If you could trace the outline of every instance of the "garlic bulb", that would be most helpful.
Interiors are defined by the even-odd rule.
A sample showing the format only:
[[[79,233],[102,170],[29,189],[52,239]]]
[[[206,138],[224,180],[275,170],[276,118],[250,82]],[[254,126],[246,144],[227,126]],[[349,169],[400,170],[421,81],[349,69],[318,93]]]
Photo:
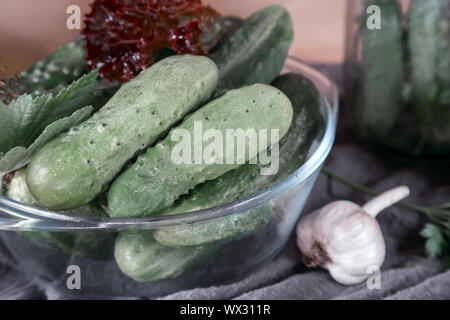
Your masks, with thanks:
[[[320,266],[328,269],[332,277],[341,284],[350,285],[362,282],[370,275],[368,268],[373,266],[380,267],[384,261],[386,249],[384,240],[378,223],[375,218],[379,212],[408,196],[409,192],[408,187],[402,186],[384,193],[373,199],[361,207],[351,201],[339,201],[333,202],[303,217],[297,227],[297,245],[302,253],[305,266],[314,267]]]

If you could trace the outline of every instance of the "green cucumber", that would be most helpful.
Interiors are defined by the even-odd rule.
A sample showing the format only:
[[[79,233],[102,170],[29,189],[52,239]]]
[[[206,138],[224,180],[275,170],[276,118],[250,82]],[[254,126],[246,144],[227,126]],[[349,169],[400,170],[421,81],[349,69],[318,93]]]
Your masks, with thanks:
[[[287,74],[279,77],[271,84],[286,94],[292,103],[294,112],[293,121],[290,129],[280,142],[280,170],[276,175],[270,176],[260,175],[261,165],[246,164],[213,180],[196,187],[187,197],[182,198],[164,212],[165,215],[182,213],[209,208],[244,198],[263,190],[287,177],[302,165],[305,161],[312,142],[316,137],[322,121],[319,105],[319,94],[313,83],[303,76],[296,74]],[[232,215],[212,221],[161,229],[154,232],[155,239],[162,244],[173,247],[205,245],[220,241],[228,241],[240,238],[263,227],[273,219],[272,210],[269,206],[261,206],[246,212]]]
[[[232,36],[226,39],[220,44],[220,48],[211,55],[211,59],[216,63],[219,69],[219,81],[214,96],[219,96],[231,89],[235,89],[247,85],[257,83],[262,83],[269,84],[280,74],[288,54],[289,47],[293,39],[293,29],[291,17],[285,8],[278,5],[267,7],[254,13],[244,21],[243,26],[236,31]]]
[[[153,235],[156,241],[162,245],[173,248],[177,248],[207,246],[226,243],[231,241],[240,239],[246,236],[256,232],[271,223],[275,218],[272,206],[268,204],[262,204],[262,205],[243,212],[238,213],[208,221],[195,223],[187,225],[183,225],[156,230]]]
[[[210,97],[216,85],[218,72],[214,63],[206,57],[185,55],[169,57],[157,63],[123,86],[119,90],[103,107],[88,120],[51,141],[34,156],[27,169],[27,182],[31,192],[40,206],[58,210],[65,210],[79,207],[91,201],[106,189],[109,183],[135,154],[151,145],[174,124]]]
[[[113,239],[112,235],[105,232],[93,232],[89,231],[83,232],[50,232],[24,231],[19,233],[24,237],[38,246],[43,248],[57,250],[65,254],[75,257],[87,257],[100,259],[108,257],[109,253],[108,251]],[[25,170],[23,169],[16,172],[7,187],[6,196],[16,201],[30,205],[37,205],[36,201],[30,193],[26,183]],[[83,216],[107,217],[106,213],[96,205],[90,203],[79,208],[66,212]]]
[[[217,247],[201,248],[187,248],[175,249],[166,247],[156,242],[153,238],[151,231],[123,231],[119,235],[116,241],[114,253],[117,264],[123,273],[135,280],[141,282],[154,282],[162,280],[174,278],[182,274],[205,261],[209,257],[218,249]]]
[[[209,53],[212,54],[218,51],[222,48],[224,44],[228,42],[228,39],[232,37],[236,31],[240,29],[243,26],[244,20],[238,17],[232,16],[225,16],[218,19],[216,23],[218,25],[218,29],[222,37],[218,42],[215,47],[212,48]]]
[[[279,140],[285,135],[291,125],[292,117],[292,106],[288,98],[279,90],[270,86],[261,84],[256,84],[248,87],[230,91],[223,96],[209,103],[185,119],[180,126],[174,129],[167,137],[138,158],[137,162],[118,177],[111,186],[108,195],[109,214],[113,217],[134,217],[154,215],[172,205],[176,199],[203,182],[214,179],[227,172],[232,170],[249,161],[249,149],[250,139],[245,140],[245,155],[240,155],[232,148],[223,148],[223,163],[226,159],[235,158],[226,164],[217,164],[212,153],[208,156],[208,161],[203,161],[203,153],[199,154],[202,159],[200,163],[177,163],[172,158],[175,148],[181,143],[173,141],[172,133],[176,130],[185,130],[193,138],[198,132],[194,131],[197,124],[202,126],[203,133],[210,129],[215,130],[223,139],[220,146],[224,145],[227,130],[254,130],[257,134],[262,130],[267,130],[267,136],[271,135],[271,130],[279,130]],[[197,156],[194,142],[183,140],[189,143],[189,149],[193,158]],[[200,136],[203,151],[214,142],[206,141]],[[262,143],[258,143],[258,153],[264,151]],[[271,139],[277,137],[272,137],[268,139],[273,143],[278,142]]]
[[[403,58],[401,14],[397,1],[370,0],[365,2],[366,6],[373,5],[379,6],[381,10],[381,29],[369,29],[366,22],[367,15],[363,15],[362,24],[362,46],[361,81],[356,113],[357,119],[357,126],[359,133],[362,137],[371,139],[387,135],[396,122],[401,106],[400,102],[403,84]]]
[[[413,102],[416,117],[421,124],[430,127],[430,139],[437,145],[444,143],[450,143],[450,130],[448,129],[450,100],[450,0],[430,0],[428,1],[413,1],[410,8],[408,18],[408,46],[410,61]]]
[[[85,73],[88,71],[85,59],[86,54],[84,48],[85,44],[82,38],[78,37],[76,40],[60,47],[49,56],[42,60],[35,63],[28,69],[20,73],[26,93],[38,94],[52,89],[54,90],[61,89],[64,85],[68,85],[80,78]]]

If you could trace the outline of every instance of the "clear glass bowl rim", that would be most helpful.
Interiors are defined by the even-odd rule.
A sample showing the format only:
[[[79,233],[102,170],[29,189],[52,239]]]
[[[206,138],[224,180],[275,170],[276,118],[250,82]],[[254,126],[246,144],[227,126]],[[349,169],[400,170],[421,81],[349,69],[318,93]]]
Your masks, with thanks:
[[[334,79],[323,71],[315,68],[309,64],[293,56],[289,56],[285,64],[295,64],[299,67],[324,78],[320,81],[328,81],[331,91],[327,97],[318,86],[325,105],[326,112],[325,116],[326,124],[323,136],[317,148],[305,163],[293,173],[282,181],[264,190],[246,198],[219,206],[201,210],[165,216],[158,216],[142,218],[133,218],[85,217],[66,214],[23,204],[0,195],[0,210],[20,219],[0,218],[0,230],[71,231],[106,229],[112,231],[132,228],[139,229],[153,229],[210,220],[245,211],[270,200],[288,191],[306,180],[314,173],[321,168],[331,149],[335,138],[339,99],[339,91]]]

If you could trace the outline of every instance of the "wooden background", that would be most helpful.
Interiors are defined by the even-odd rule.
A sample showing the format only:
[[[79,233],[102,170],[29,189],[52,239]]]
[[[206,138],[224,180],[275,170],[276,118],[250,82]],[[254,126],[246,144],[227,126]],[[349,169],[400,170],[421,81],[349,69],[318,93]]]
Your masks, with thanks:
[[[8,69],[0,70],[3,76],[6,73],[15,73],[27,67],[33,62],[49,54],[57,47],[74,39],[79,31],[75,30],[71,31],[66,28],[66,7],[75,4],[81,6],[82,16],[90,11],[89,5],[93,0],[0,0],[0,65]],[[274,3],[283,4],[290,12],[294,20],[295,34],[295,40],[290,53],[313,62],[339,63],[343,60],[344,54],[343,46],[344,42],[345,14],[346,0],[204,0],[223,14],[232,14],[245,17],[255,10]]]

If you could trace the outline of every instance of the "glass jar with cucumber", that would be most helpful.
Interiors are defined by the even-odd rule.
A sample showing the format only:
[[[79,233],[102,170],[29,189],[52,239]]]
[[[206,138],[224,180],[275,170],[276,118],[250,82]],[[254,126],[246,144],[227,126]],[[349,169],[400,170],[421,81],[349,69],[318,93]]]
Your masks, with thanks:
[[[450,0],[412,0],[408,1],[358,0],[348,0],[346,59],[346,102],[348,109],[353,115],[354,123],[359,136],[362,140],[409,156],[426,156],[449,155],[450,149]]]

